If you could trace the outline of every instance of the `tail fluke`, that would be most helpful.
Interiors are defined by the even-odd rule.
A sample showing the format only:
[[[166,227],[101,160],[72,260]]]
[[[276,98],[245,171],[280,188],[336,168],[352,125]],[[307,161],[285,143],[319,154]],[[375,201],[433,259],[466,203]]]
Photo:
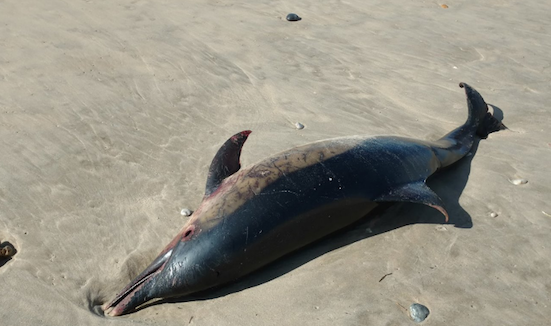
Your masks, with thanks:
[[[466,124],[476,129],[476,134],[483,139],[487,138],[488,134],[502,130],[507,129],[505,125],[494,117],[488,110],[488,106],[480,94],[474,89],[466,83],[460,83],[459,86],[465,90],[469,112],[469,116]]]

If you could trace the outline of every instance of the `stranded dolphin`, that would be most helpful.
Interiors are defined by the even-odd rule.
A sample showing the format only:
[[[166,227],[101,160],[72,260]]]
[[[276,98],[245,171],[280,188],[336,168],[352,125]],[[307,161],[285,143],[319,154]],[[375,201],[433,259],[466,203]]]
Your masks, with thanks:
[[[181,296],[207,289],[239,278],[295,250],[346,226],[362,218],[381,202],[410,202],[424,204],[440,210],[448,221],[448,215],[439,197],[425,184],[425,180],[437,170],[453,164],[469,152],[477,135],[484,138],[491,132],[506,128],[489,111],[480,93],[462,82],[459,86],[465,88],[469,113],[467,122],[435,142],[423,141],[391,136],[338,138],[316,142],[279,153],[241,170],[239,160],[242,147],[251,131],[241,131],[226,141],[215,156],[210,167],[203,201],[177,236],[165,247],[157,258],[110,302],[103,307],[107,314],[113,316],[124,314],[153,299]]]

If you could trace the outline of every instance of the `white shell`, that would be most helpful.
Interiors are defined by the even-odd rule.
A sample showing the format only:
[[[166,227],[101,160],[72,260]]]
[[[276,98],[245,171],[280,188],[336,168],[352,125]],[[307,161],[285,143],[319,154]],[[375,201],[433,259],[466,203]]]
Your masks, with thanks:
[[[183,216],[189,216],[193,213],[192,212],[190,209],[184,208],[183,208],[180,213]]]
[[[526,179],[509,179],[509,182],[515,185],[523,185],[528,183],[528,180]]]

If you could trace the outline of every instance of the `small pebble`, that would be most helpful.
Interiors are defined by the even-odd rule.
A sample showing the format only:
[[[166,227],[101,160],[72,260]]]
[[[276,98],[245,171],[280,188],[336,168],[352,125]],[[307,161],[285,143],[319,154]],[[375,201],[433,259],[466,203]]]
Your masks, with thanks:
[[[301,130],[302,128],[303,130],[305,126],[301,123],[300,122],[296,122],[295,125],[296,129]]]
[[[498,216],[498,214],[494,212],[492,212],[491,214],[490,212],[490,217],[494,218]]]
[[[428,308],[421,304],[415,303],[411,305],[409,309],[411,318],[416,322],[419,323],[425,320],[429,314],[430,313]]]
[[[297,15],[298,14],[293,13],[289,13],[286,17],[287,21],[300,21],[302,18]]]
[[[445,9],[449,8],[448,5],[444,4],[441,4],[440,6]]]
[[[515,185],[523,185],[528,183],[528,180],[524,179],[509,179],[509,182]]]
[[[192,213],[192,211],[186,208],[185,208],[183,209],[182,209],[180,213],[181,213],[182,216],[190,216]]]

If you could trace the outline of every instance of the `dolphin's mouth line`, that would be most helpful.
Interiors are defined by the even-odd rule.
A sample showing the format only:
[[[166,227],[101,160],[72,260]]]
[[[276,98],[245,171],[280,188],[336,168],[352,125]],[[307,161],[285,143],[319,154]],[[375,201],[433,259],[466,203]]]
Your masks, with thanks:
[[[123,299],[136,290],[146,281],[159,272],[159,270],[156,270],[146,275],[142,278],[136,282],[129,288],[125,291],[119,294],[115,300],[110,303],[109,307],[111,307],[115,306],[120,303]]]
[[[128,301],[133,293],[134,293],[143,286],[145,282],[152,278],[154,276],[162,271],[169,259],[172,253],[171,249],[160,258],[153,262],[142,274],[137,277],[122,291],[110,302],[102,307],[106,315],[114,316],[122,314],[125,307],[128,302],[124,303],[125,300]],[[122,304],[122,307],[117,307]],[[116,308],[123,308],[119,309]]]

